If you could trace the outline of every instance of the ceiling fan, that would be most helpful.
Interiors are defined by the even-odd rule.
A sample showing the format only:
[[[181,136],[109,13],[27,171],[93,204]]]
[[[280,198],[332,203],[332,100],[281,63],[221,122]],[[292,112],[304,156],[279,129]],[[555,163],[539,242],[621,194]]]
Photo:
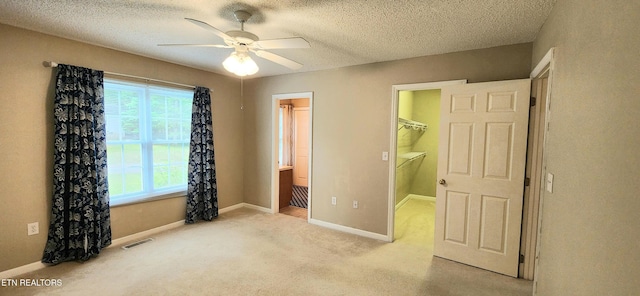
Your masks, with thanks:
[[[259,69],[249,55],[249,51],[257,56],[279,64],[294,70],[300,69],[303,65],[299,63],[265,50],[266,49],[310,48],[310,44],[304,38],[298,37],[285,38],[264,40],[260,40],[257,35],[244,30],[244,23],[252,16],[249,12],[242,10],[234,11],[234,16],[241,26],[240,30],[234,30],[223,32],[205,22],[189,18],[184,18],[188,21],[215,34],[224,40],[225,45],[219,44],[158,44],[158,46],[189,46],[204,47],[227,48],[233,48],[234,52],[222,63],[225,69],[239,76],[243,76],[255,74]]]

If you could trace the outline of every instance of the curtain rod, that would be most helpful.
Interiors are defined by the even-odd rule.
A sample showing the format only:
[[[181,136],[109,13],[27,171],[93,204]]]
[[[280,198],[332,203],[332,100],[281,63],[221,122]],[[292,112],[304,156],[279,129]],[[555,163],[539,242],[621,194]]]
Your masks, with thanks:
[[[143,80],[150,81],[158,82],[161,83],[174,85],[195,89],[195,86],[173,82],[155,79],[144,77],[125,74],[111,72],[103,71],[105,74],[124,77]],[[54,68],[58,66],[58,62],[49,61],[45,61],[44,63],[45,67],[49,67]]]

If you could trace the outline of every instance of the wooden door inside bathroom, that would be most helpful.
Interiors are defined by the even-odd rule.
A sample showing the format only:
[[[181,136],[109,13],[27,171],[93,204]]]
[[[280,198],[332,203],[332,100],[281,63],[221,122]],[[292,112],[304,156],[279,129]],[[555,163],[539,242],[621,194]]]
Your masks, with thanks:
[[[294,135],[293,139],[294,143],[294,152],[293,185],[300,187],[308,187],[308,151],[309,149],[308,144],[309,138],[308,134],[309,124],[309,117],[308,100],[302,99],[299,99],[292,101],[294,105],[293,112],[293,127]],[[300,107],[300,105],[304,106],[306,107]]]
[[[310,216],[310,197],[311,149],[312,93],[300,93],[297,94],[274,95],[274,132],[273,136],[274,142],[274,172],[272,178],[272,212],[285,214],[308,220]]]

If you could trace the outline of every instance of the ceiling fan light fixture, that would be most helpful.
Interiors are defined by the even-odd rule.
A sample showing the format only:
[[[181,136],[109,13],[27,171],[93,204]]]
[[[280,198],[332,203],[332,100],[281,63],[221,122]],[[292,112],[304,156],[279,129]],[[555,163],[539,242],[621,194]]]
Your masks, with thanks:
[[[249,55],[243,52],[234,51],[223,63],[224,68],[228,71],[238,76],[244,76],[256,74],[259,69],[257,65]]]
[[[299,70],[303,65],[297,62],[276,54],[266,51],[270,49],[310,48],[310,43],[301,37],[295,37],[260,40],[258,36],[250,32],[244,30],[244,25],[251,16],[251,13],[243,10],[239,10],[234,12],[235,17],[240,24],[240,30],[233,30],[224,32],[216,28],[205,22],[190,18],[184,18],[189,22],[211,32],[224,40],[225,45],[219,44],[157,44],[160,46],[198,46],[220,48],[232,48],[236,50],[222,63],[226,70],[238,76],[243,76],[252,75],[258,72],[259,68],[253,59],[249,56],[249,52],[253,52],[256,56],[281,65],[293,70]]]

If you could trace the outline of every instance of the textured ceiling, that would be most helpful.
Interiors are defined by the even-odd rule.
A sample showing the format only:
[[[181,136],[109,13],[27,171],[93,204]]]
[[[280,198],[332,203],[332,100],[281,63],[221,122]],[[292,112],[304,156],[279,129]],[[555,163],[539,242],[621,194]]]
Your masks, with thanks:
[[[260,58],[255,58],[260,70],[254,77],[327,69],[369,63],[527,42],[533,41],[556,0],[406,0],[402,1],[380,0],[245,0],[241,2],[217,0],[56,0],[1,0],[0,5],[0,23],[28,29],[228,75],[221,64],[233,49],[190,47],[157,47],[158,43],[208,43],[223,44],[221,38],[185,20],[185,17],[201,20],[223,31],[238,30],[239,26],[232,13],[241,8],[254,14],[244,28],[264,39],[284,38],[297,36],[305,38],[311,45],[311,49],[279,49],[270,51],[304,64],[300,70],[294,71]]]

